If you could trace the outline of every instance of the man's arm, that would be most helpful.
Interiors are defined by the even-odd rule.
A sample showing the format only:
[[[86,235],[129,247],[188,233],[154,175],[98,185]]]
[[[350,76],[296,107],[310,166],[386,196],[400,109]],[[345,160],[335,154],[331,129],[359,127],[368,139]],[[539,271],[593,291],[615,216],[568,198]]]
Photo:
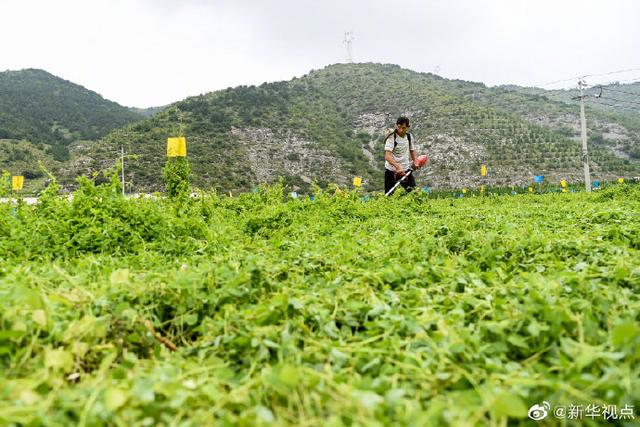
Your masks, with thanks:
[[[410,150],[410,155],[414,165],[415,165],[417,158],[417,151],[415,150]]]
[[[385,160],[391,164],[396,169],[396,173],[402,176],[406,173],[405,172],[402,168],[399,163],[397,163],[394,159],[391,151],[387,150],[385,150]]]
[[[422,167],[417,165],[417,150],[410,150],[410,155],[412,160],[413,168],[415,169],[419,169]]]

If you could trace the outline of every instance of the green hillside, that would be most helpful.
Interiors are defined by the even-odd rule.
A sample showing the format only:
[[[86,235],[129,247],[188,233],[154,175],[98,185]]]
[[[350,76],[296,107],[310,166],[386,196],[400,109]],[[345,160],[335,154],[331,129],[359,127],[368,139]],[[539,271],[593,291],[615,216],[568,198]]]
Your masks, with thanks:
[[[432,161],[418,176],[419,184],[441,189],[495,185],[528,185],[534,175],[543,174],[550,182],[582,180],[579,106],[571,91],[551,91],[513,86],[491,87],[472,82],[446,79],[427,73],[419,73],[392,65],[370,64],[335,64],[291,80],[254,86],[240,86],[189,98],[165,107],[131,110],[102,99],[99,95],[39,70],[0,73],[0,139],[29,143],[39,154],[22,158],[17,164],[9,152],[0,158],[0,168],[16,173],[38,174],[37,159],[43,160],[67,187],[74,187],[77,175],[91,175],[112,166],[124,146],[126,153],[127,192],[163,191],[161,171],[165,161],[166,137],[185,134],[195,187],[237,192],[249,191],[262,181],[273,182],[281,178],[299,191],[307,191],[313,183],[348,185],[354,175],[362,176],[366,190],[382,189],[383,153],[382,138],[400,113],[412,118],[412,132],[420,148]],[[596,88],[590,90],[586,106],[592,178],[604,180],[640,175],[640,121],[636,114],[622,109],[604,109]],[[628,92],[625,105],[631,106],[635,85],[617,85],[616,91]],[[484,179],[479,176],[479,165],[488,164],[489,174]],[[604,87],[605,98],[614,92]],[[151,117],[140,118],[143,110]]]
[[[619,157],[626,158],[636,161],[640,159],[640,114],[640,82],[625,84],[596,85],[588,88],[584,91],[588,127],[590,128],[589,141],[597,146],[604,146],[618,153]],[[546,91],[538,88],[525,88],[514,86],[500,88],[511,97],[514,93],[527,94],[531,100],[538,101],[524,103],[519,111],[523,115],[535,115],[543,109],[554,118],[553,123],[560,133],[577,135],[577,128],[572,131],[565,124],[563,118],[568,114],[576,114],[578,106],[577,98],[579,94],[577,89],[555,90]],[[552,110],[551,105],[560,106]],[[529,112],[524,112],[522,108],[527,108]],[[604,165],[610,168],[612,165]],[[568,105],[571,109],[567,110]]]
[[[83,87],[37,69],[27,69],[19,71],[8,71],[0,73],[0,139],[26,140],[46,151],[49,155],[57,160],[63,161],[68,159],[68,145],[75,140],[94,140],[102,137],[112,130],[141,119],[141,115],[103,98],[98,94]]]
[[[428,73],[418,73],[392,65],[368,64],[339,64],[310,72],[301,78],[256,86],[232,88],[186,99],[172,105],[149,119],[115,131],[96,144],[72,151],[74,159],[84,159],[92,170],[101,170],[112,164],[122,145],[138,159],[126,168],[131,191],[162,190],[161,169],[165,159],[165,141],[168,136],[185,133],[196,186],[224,191],[248,191],[260,181],[273,181],[282,175],[288,183],[303,191],[313,182],[323,185],[329,183],[348,184],[354,175],[363,176],[365,188],[372,190],[382,188],[382,137],[399,114],[411,116],[414,124],[412,131],[419,145],[431,158],[431,165],[420,177],[421,182],[440,188],[481,185],[523,185],[531,181],[533,174],[543,174],[551,179],[579,180],[582,175],[578,109],[576,103],[555,101],[542,95],[503,88],[488,88],[482,84],[444,79]],[[632,126],[624,126],[624,116],[588,109],[590,134],[593,139],[590,150],[594,178],[606,179],[640,174],[640,162],[632,155],[640,144],[640,133]],[[483,180],[479,177],[479,166],[484,163],[489,165],[489,176]],[[606,138],[615,129],[618,139]]]
[[[587,87],[584,91],[586,106],[596,111],[614,113],[628,117],[634,124],[636,128],[640,128],[640,118],[637,113],[640,107],[640,82],[635,82],[626,84],[615,83],[604,85],[595,85]],[[551,100],[560,101],[564,103],[571,103],[579,94],[577,89],[546,90],[539,88],[527,88],[515,86],[502,86],[501,88],[507,91],[516,91],[540,96],[546,99]]]
[[[12,175],[20,175],[24,177],[24,191],[31,193],[43,188],[47,177],[40,167],[40,163],[48,170],[59,170],[61,163],[53,159],[51,155],[44,150],[39,146],[25,140],[14,140],[0,139],[0,165],[3,165],[2,170],[8,172]]]

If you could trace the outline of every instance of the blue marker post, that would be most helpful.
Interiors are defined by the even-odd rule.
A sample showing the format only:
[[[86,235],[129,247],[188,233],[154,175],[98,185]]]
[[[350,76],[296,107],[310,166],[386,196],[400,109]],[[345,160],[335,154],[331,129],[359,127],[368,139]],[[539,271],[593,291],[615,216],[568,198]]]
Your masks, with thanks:
[[[534,178],[534,182],[538,183],[539,187],[539,193],[541,193],[541,184],[543,181],[544,176],[542,175],[535,175]]]

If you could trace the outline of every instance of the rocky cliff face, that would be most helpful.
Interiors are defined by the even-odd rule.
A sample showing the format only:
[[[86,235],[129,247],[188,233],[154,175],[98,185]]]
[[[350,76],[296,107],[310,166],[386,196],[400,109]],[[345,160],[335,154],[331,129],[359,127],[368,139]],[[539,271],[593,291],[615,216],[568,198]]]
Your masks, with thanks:
[[[232,127],[231,133],[239,142],[245,154],[246,170],[251,173],[256,182],[262,182],[273,183],[280,175],[287,175],[299,178],[303,182],[307,184],[327,180],[344,183],[345,179],[345,173],[343,161],[329,151],[320,147],[311,140],[288,129],[250,128],[238,128]]]

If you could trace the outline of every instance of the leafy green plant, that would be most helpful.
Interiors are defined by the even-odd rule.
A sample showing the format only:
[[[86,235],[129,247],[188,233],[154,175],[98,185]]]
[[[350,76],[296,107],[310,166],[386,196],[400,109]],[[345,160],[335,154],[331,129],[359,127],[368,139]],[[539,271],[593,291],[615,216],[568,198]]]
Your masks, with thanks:
[[[171,198],[179,198],[183,199],[189,196],[190,189],[189,184],[189,179],[191,172],[191,167],[186,157],[171,157],[173,158],[168,158],[163,171],[163,176],[166,187],[167,193]]]
[[[11,182],[11,176],[9,172],[7,171],[2,171],[2,173],[0,177],[0,197],[7,197],[11,192],[12,185]]]
[[[451,198],[437,198],[418,192],[386,198],[344,191],[337,193],[314,187],[314,198],[287,199],[285,182],[232,197],[203,193],[187,204],[168,198],[124,198],[115,178],[100,185],[85,177],[71,198],[49,190],[35,206],[0,204],[0,424],[5,425],[470,425],[528,425],[527,409],[536,403],[640,405],[640,297],[640,187],[633,185],[610,186],[594,194],[583,193]]]

